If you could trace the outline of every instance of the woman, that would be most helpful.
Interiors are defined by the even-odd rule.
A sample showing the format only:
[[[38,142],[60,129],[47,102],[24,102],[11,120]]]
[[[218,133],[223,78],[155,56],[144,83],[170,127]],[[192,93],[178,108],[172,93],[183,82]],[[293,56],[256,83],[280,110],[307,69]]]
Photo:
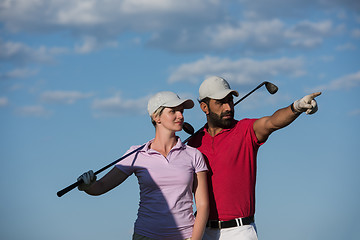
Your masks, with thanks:
[[[182,240],[186,239],[201,240],[209,213],[209,207],[206,176],[207,168],[202,155],[198,150],[182,143],[175,133],[181,130],[184,122],[183,111],[194,106],[193,100],[187,99],[180,99],[174,92],[159,92],[148,101],[148,111],[155,129],[155,138],[147,142],[142,149],[116,164],[114,168],[98,181],[91,170],[78,178],[85,182],[78,188],[91,195],[101,195],[121,184],[125,179],[133,173],[137,176],[140,187],[140,200],[137,218],[135,222],[133,240],[146,240],[161,239]],[[196,220],[193,214],[193,192],[195,199],[197,213]],[[132,146],[128,151],[132,151],[140,146]]]

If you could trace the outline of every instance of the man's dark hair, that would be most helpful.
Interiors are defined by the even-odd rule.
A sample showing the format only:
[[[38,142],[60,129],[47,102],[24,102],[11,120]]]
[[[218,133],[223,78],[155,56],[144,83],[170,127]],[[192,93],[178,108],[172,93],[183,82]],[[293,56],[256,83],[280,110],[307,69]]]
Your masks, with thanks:
[[[210,99],[211,98],[207,97],[201,100],[199,100],[199,103],[203,102],[208,105],[209,105]]]

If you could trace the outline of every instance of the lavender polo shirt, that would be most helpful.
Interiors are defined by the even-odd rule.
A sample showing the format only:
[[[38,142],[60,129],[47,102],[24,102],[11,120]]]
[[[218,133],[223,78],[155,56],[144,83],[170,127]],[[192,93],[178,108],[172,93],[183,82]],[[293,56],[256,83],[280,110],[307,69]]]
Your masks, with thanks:
[[[178,138],[178,143],[169,151],[167,158],[149,147],[153,140],[148,141],[144,148],[138,152],[117,163],[116,167],[128,175],[135,174],[138,179],[140,190],[140,200],[137,220],[135,221],[134,232],[144,236],[156,239],[170,239],[172,240],[183,239],[191,237],[193,226],[195,219],[193,213],[193,193],[192,195],[194,174],[201,171],[206,171],[207,167],[203,157],[200,151],[181,142],[180,138]],[[133,146],[128,151],[129,153],[140,146]]]

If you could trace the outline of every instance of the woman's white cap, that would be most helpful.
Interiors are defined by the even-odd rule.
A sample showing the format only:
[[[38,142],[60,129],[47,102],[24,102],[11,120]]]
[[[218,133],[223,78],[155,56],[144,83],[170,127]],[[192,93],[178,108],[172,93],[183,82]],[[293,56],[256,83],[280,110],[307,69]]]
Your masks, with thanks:
[[[194,102],[190,99],[180,99],[180,97],[176,94],[172,92],[168,91],[161,91],[163,92],[159,92],[149,99],[148,104],[148,112],[150,116],[160,107],[176,107],[182,105],[183,105],[184,109],[189,109],[193,108],[194,104]]]
[[[229,94],[231,93],[238,98],[239,94],[237,91],[231,89],[229,83],[224,79],[215,75],[204,80],[199,89],[199,97],[200,101],[207,97],[210,98],[218,100],[224,98]]]

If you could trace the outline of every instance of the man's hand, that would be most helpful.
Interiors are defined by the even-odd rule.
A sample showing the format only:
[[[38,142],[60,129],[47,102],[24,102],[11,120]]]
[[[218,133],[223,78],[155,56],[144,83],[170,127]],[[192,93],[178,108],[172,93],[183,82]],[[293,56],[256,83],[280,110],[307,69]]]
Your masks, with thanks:
[[[314,93],[307,95],[301,99],[297,100],[293,103],[294,110],[299,113],[306,112],[306,114],[313,114],[318,110],[317,103],[315,99],[316,96],[317,98],[320,94],[321,96],[321,92],[317,92],[315,93]]]
[[[78,186],[78,190],[83,191],[87,190],[96,180],[96,176],[92,170],[91,170],[87,172],[78,177],[77,181],[83,181],[83,183],[82,183]]]

